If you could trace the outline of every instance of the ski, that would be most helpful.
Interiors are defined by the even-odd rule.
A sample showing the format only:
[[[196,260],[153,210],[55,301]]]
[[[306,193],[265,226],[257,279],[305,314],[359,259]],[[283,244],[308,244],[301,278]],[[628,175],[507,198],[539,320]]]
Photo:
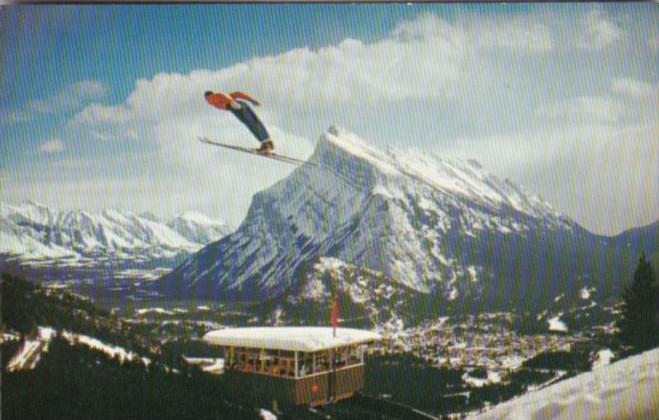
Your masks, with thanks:
[[[199,137],[198,140],[203,143],[245,153],[262,157],[298,166],[303,165],[320,169],[331,173],[344,183],[350,187],[353,187],[353,182],[339,172],[320,164],[291,157],[274,153],[267,153],[261,152],[255,149],[231,145],[214,141],[206,137]]]
[[[198,137],[200,142],[228,149],[242,152],[266,158],[278,161],[295,165],[307,165],[316,166],[315,164],[307,161],[271,152],[263,152],[256,149],[226,144],[213,141],[205,137]]]

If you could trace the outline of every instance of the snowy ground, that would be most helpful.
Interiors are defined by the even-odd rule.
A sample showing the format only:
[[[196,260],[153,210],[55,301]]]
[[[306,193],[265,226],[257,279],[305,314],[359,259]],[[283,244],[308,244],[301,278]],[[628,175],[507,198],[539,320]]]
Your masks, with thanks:
[[[41,351],[47,351],[48,344],[51,340],[55,332],[52,328],[44,327],[39,327],[37,337],[31,340],[26,339],[23,345],[17,353],[12,357],[7,366],[7,371],[10,372],[27,369],[34,369],[40,360]]]
[[[32,340],[26,340],[7,365],[7,371],[12,372],[22,370],[30,370],[35,368],[40,361],[41,353],[48,351],[48,346],[53,337],[58,334],[52,327],[38,327],[38,336]],[[139,357],[136,353],[127,351],[120,347],[106,344],[95,338],[80,334],[76,334],[66,331],[62,331],[60,335],[72,345],[83,345],[91,349],[105,353],[112,358],[118,358],[122,363],[127,360],[131,361],[135,360]],[[147,367],[150,363],[150,359],[142,357],[141,360]]]
[[[591,371],[560,382],[538,391],[529,393],[498,406],[476,417],[480,419],[526,419],[530,420],[569,419],[659,419],[659,348],[611,364],[598,367]]]

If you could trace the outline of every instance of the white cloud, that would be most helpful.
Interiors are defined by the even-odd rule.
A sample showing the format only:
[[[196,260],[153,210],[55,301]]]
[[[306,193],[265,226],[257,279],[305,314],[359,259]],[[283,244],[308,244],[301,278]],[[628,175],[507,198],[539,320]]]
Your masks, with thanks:
[[[39,146],[39,151],[50,154],[62,152],[65,148],[64,144],[61,140],[57,139],[50,139]]]
[[[0,110],[0,121],[11,124],[13,123],[26,122],[31,119],[30,114],[25,111],[21,110]]]
[[[126,108],[122,106],[105,106],[98,103],[95,103],[88,106],[75,115],[71,123],[75,125],[88,126],[104,125],[108,124],[113,125],[119,125],[127,123],[132,117],[131,112]]]
[[[418,98],[448,97],[456,95],[455,82],[470,72],[465,66],[464,51],[466,47],[459,31],[446,24],[430,37],[406,40],[391,38],[372,44],[366,44],[358,40],[347,39],[335,46],[326,47],[316,51],[305,49],[294,50],[279,56],[253,60],[242,66],[237,66],[229,69],[221,75],[220,83],[250,86],[265,93],[265,100],[285,106],[294,106],[306,109],[315,109],[333,106],[355,105]]]
[[[484,77],[479,66],[482,62],[475,49],[503,48],[514,51],[547,50],[552,47],[553,39],[549,29],[545,24],[527,17],[518,17],[510,21],[493,19],[452,23],[432,14],[423,14],[415,19],[401,22],[382,40],[370,43],[350,39],[316,50],[305,48],[294,49],[278,55],[257,58],[217,71],[199,70],[187,74],[161,73],[150,79],[139,80],[125,103],[114,106],[92,105],[76,115],[74,122],[91,126],[110,123],[124,124],[128,121],[152,124],[174,118],[196,119],[209,115],[209,109],[202,97],[204,91],[241,89],[255,96],[270,110],[279,115],[295,113],[302,115],[314,111],[346,106],[355,107],[415,99],[441,99],[458,97],[469,80]]]
[[[656,193],[659,189],[659,145],[654,139],[659,128],[656,122],[652,124],[624,127],[593,124],[582,124],[559,128],[547,128],[521,133],[514,133],[478,138],[465,138],[437,149],[440,154],[466,159],[475,157],[490,171],[502,177],[507,177],[522,185],[532,192],[540,195],[557,209],[592,231],[605,234],[616,234],[625,229],[654,222],[659,212],[659,203],[656,199]]]
[[[101,82],[89,80],[85,80],[70,84],[58,92],[50,96],[32,100],[28,103],[24,109],[5,110],[0,118],[0,122],[9,123],[26,122],[33,119],[36,114],[49,114],[76,109],[87,104],[91,101],[100,99],[105,96],[107,89]]]
[[[466,19],[454,23],[450,23],[431,13],[425,13],[412,20],[407,20],[398,24],[391,34],[391,38],[403,43],[418,42],[428,42],[429,40],[444,39],[452,42],[454,46],[465,46],[471,49],[478,47],[486,49],[496,49],[501,48],[525,52],[550,50],[553,46],[553,36],[549,27],[541,21],[533,17],[521,15],[503,18],[491,17],[480,17],[473,19]]]
[[[136,116],[129,108],[124,105],[116,106],[107,106],[97,103],[88,106],[79,112],[69,121],[67,125],[69,129],[79,133],[82,131],[87,133],[92,139],[104,141],[117,140],[137,140],[139,137],[138,132],[141,125],[145,126],[147,122],[142,122],[136,121]]]
[[[536,112],[539,116],[551,118],[554,122],[565,123],[613,123],[618,122],[625,113],[626,109],[623,104],[611,98],[596,96],[582,96],[540,106]]]
[[[649,97],[658,93],[657,86],[647,82],[626,78],[622,78],[620,79],[615,79],[611,85],[611,91],[617,93],[634,97]]]
[[[73,109],[83,105],[89,101],[101,98],[106,94],[107,89],[101,82],[86,80],[70,84],[60,91],[53,95],[45,98],[34,100],[29,103],[29,109],[41,113],[51,113],[63,110]]]
[[[602,50],[615,42],[622,39],[624,35],[623,31],[617,24],[610,20],[606,13],[599,8],[593,8],[583,21],[583,25],[584,29],[581,35],[576,42],[576,46],[581,49],[590,50]]]
[[[477,34],[479,44],[486,48],[501,48],[515,51],[526,52],[546,52],[552,50],[554,45],[554,38],[549,27],[545,24],[530,18],[524,17],[517,17],[512,19],[498,20],[491,19],[484,22],[479,22],[477,28],[474,28]]]

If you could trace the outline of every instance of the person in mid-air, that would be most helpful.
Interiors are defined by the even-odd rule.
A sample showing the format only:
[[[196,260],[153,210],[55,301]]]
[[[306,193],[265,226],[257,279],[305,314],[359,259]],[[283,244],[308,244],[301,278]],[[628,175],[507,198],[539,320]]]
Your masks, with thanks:
[[[261,145],[257,150],[260,152],[269,153],[274,150],[274,145],[267,130],[250,105],[259,106],[260,103],[246,94],[241,92],[234,92],[229,94],[221,92],[206,91],[204,95],[207,102],[216,108],[232,112],[242,123],[246,125],[253,135],[257,138]]]

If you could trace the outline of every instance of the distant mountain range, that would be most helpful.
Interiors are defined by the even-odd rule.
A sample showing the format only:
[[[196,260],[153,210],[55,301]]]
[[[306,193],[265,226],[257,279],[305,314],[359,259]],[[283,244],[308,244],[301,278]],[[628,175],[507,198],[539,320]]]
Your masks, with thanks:
[[[94,280],[106,277],[152,278],[168,271],[208,243],[218,240],[230,232],[230,227],[224,222],[211,219],[199,213],[187,212],[165,223],[150,214],[138,215],[127,211],[107,209],[100,212],[55,210],[36,202],[28,202],[18,205],[0,204],[0,263],[4,270],[33,273],[40,280]]]
[[[584,289],[599,303],[619,296],[621,285],[629,280],[641,251],[652,252],[656,244],[657,224],[634,233],[611,237],[594,235],[544,201],[508,180],[502,180],[483,169],[477,162],[448,160],[435,156],[393,149],[377,150],[353,134],[333,127],[322,136],[312,157],[287,178],[254,196],[246,218],[236,231],[211,244],[154,283],[159,293],[178,298],[209,298],[224,302],[269,303],[274,315],[291,310],[291,304],[319,303],[337,283],[351,304],[363,309],[387,295],[389,309],[396,305],[419,314],[433,315],[438,313],[509,310],[532,313],[556,304],[557,296],[566,308],[582,303]]]

